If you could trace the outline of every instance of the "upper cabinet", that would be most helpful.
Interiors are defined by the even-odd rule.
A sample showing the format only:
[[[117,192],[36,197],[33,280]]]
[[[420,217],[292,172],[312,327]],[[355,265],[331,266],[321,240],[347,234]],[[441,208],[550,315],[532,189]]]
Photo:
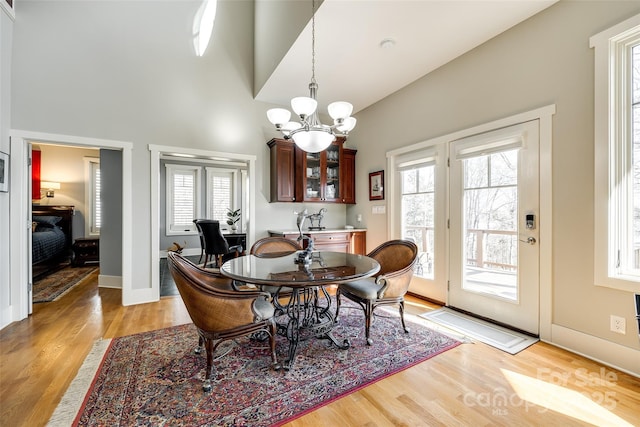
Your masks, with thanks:
[[[355,204],[355,158],[356,150],[342,148],[346,138],[338,137],[327,149],[319,153],[308,153],[296,147],[292,141],[281,139],[273,139],[267,143],[271,152],[271,202],[314,202]]]
[[[297,202],[295,190],[296,186],[295,163],[295,146],[292,142],[282,139],[274,139],[267,142],[270,149],[271,189],[271,202]]]

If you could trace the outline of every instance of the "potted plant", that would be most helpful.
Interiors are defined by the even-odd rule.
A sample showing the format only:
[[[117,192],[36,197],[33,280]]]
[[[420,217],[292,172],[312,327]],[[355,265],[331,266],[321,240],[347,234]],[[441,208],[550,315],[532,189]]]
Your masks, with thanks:
[[[232,231],[236,231],[237,229],[237,223],[240,219],[241,215],[240,209],[236,209],[234,210],[227,208],[227,218],[226,222],[230,227]]]

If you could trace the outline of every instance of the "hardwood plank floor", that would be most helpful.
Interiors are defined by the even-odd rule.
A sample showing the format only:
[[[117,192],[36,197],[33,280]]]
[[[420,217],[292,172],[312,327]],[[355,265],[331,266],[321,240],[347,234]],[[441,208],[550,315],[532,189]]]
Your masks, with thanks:
[[[640,425],[640,379],[601,365],[545,343],[539,343],[513,356],[480,343],[461,345],[416,366],[380,381],[291,422],[288,426],[517,426]],[[191,322],[180,297],[167,297],[156,303],[122,307],[120,290],[98,289],[97,272],[58,301],[34,305],[34,315],[0,330],[0,426],[44,426],[96,340],[127,335]],[[409,297],[407,313],[418,314],[438,306]]]

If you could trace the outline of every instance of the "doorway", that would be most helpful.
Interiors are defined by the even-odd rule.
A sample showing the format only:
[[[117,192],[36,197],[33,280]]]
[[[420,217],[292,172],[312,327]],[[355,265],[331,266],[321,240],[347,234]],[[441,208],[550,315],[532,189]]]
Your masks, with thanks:
[[[537,335],[539,322],[539,248],[538,244],[539,196],[538,120],[457,140],[450,143],[450,183],[449,202],[450,222],[449,245],[450,243],[448,305]]]
[[[458,308],[539,335],[541,339],[551,339],[553,301],[552,296],[552,120],[555,113],[555,104],[471,127],[387,152],[389,201],[388,206],[388,239],[409,238],[418,244],[421,256],[408,291],[432,301]],[[492,222],[486,229],[493,235],[482,234],[482,216],[471,217],[463,211],[465,191],[469,200],[482,207],[480,196],[488,197],[493,191],[496,204],[503,193],[516,195],[520,198],[501,208],[511,214],[511,225],[504,219],[499,227]],[[517,178],[515,183],[494,181],[489,185],[465,185],[464,166],[478,173],[483,171],[486,181],[501,168],[513,168],[510,173]],[[474,263],[482,261],[483,268],[503,269],[496,272],[489,269],[471,280],[475,265],[468,265],[466,256]],[[497,246],[503,259],[487,258],[486,243]],[[532,310],[524,316],[529,320],[521,323],[512,311],[520,307]],[[479,226],[464,228],[473,218]],[[481,159],[483,155],[493,156],[495,160]],[[416,199],[422,209],[406,209],[416,206]],[[532,185],[522,183],[531,181]]]
[[[10,217],[14,225],[10,229],[9,238],[13,249],[10,254],[10,262],[13,267],[10,274],[11,304],[13,309],[7,318],[11,321],[18,321],[27,317],[31,311],[31,283],[30,279],[31,269],[29,254],[31,250],[30,244],[31,212],[31,194],[30,190],[31,178],[29,163],[29,147],[30,143],[57,144],[76,147],[103,148],[122,151],[122,246],[121,250],[122,264],[121,281],[123,304],[130,300],[132,292],[131,283],[131,244],[132,217],[131,212],[131,156],[132,144],[128,142],[21,131],[11,131],[11,148],[13,169],[11,173],[12,189],[10,196]]]

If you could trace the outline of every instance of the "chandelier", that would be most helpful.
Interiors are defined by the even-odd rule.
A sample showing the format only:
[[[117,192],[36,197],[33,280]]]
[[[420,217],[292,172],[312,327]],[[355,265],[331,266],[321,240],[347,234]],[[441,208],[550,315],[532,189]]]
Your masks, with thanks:
[[[288,109],[276,108],[267,111],[267,116],[270,122],[284,135],[285,139],[292,139],[297,146],[306,152],[315,153],[325,150],[335,139],[337,135],[345,136],[356,126],[356,119],[351,116],[353,108],[352,104],[341,101],[328,104],[328,113],[334,121],[332,127],[321,123],[318,116],[316,95],[318,86],[315,80],[315,0],[312,0],[312,73],[309,87],[310,97],[296,97],[291,100],[291,107],[295,114],[299,117],[300,121],[290,121],[291,113]]]

